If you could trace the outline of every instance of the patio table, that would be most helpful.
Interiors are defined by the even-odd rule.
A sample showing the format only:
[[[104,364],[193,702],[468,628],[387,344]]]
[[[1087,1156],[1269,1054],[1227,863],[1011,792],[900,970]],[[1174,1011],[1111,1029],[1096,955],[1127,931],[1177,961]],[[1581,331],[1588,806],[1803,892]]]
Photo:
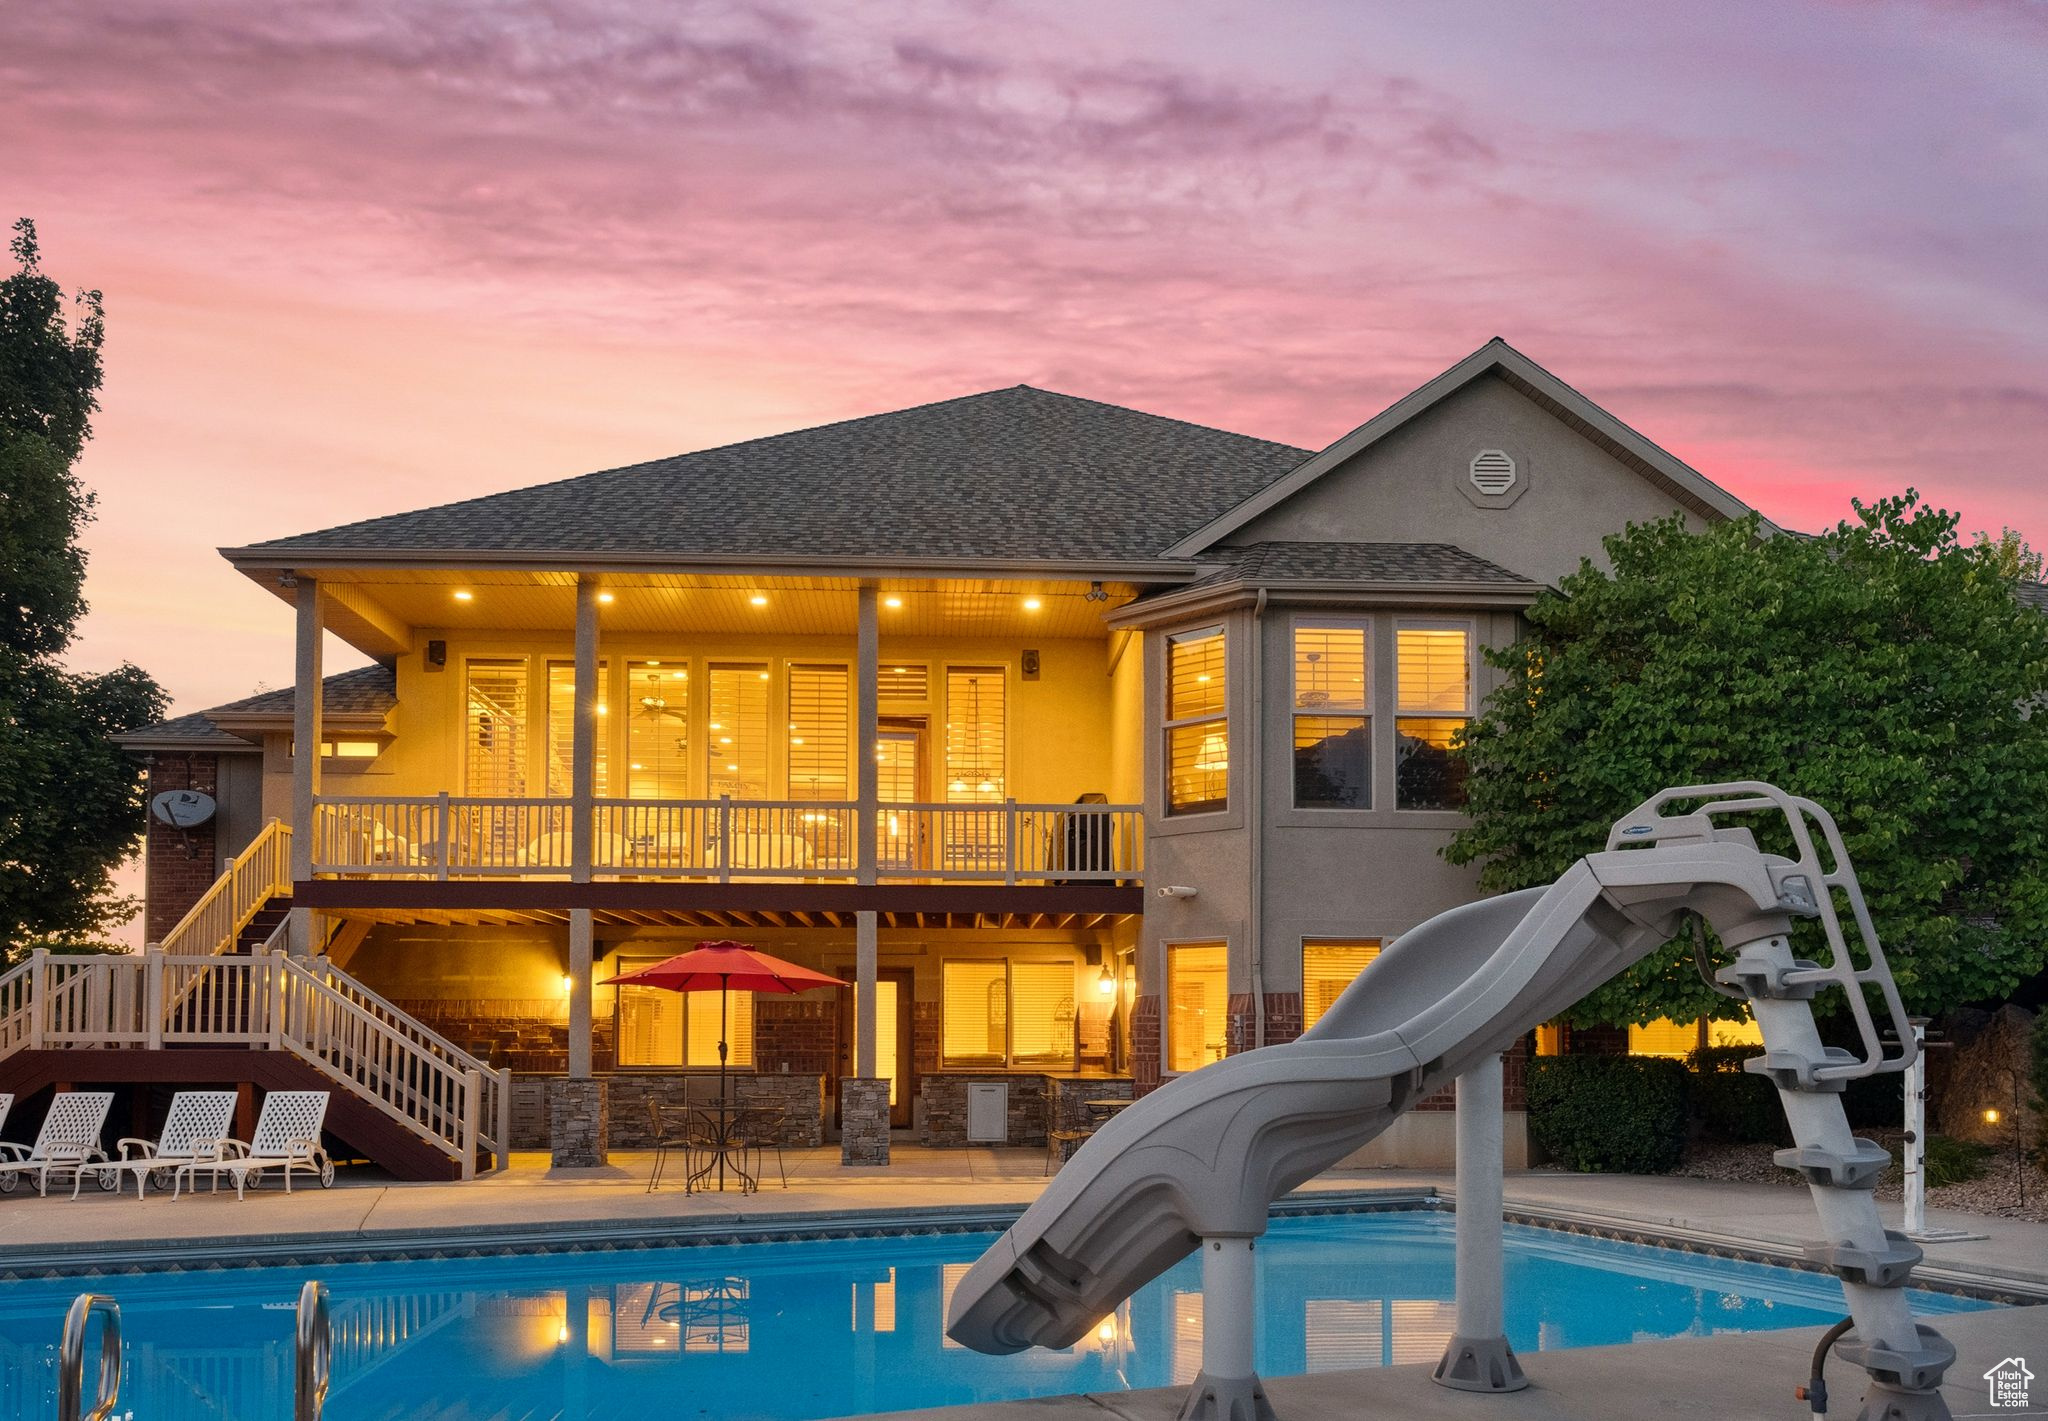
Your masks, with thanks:
[[[742,1193],[751,1192],[758,1186],[755,1177],[743,1166],[749,1145],[740,1126],[750,1107],[735,1101],[721,1101],[691,1106],[703,1146],[703,1160],[686,1179],[685,1192],[692,1192],[715,1171],[718,1191],[724,1192],[727,1167],[740,1183]]]

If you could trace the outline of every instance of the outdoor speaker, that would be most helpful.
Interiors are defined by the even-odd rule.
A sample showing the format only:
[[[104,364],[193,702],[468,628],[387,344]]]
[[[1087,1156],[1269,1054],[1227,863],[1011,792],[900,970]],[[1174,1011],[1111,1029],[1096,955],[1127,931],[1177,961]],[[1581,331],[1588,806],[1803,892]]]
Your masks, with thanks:
[[[1040,678],[1040,652],[1035,649],[1024,649],[1021,658],[1021,669],[1022,679],[1032,682]]]
[[[438,670],[445,668],[447,661],[447,644],[445,640],[428,640],[425,653],[425,664],[428,669]]]

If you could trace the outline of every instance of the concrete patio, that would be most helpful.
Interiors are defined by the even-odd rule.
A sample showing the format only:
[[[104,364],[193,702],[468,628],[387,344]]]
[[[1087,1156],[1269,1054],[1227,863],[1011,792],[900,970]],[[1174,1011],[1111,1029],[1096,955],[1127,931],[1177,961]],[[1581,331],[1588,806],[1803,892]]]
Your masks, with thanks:
[[[368,1171],[343,1170],[334,1190],[300,1185],[289,1197],[271,1183],[239,1203],[226,1191],[178,1198],[104,1194],[89,1182],[75,1203],[65,1189],[44,1200],[25,1190],[0,1198],[0,1273],[77,1272],[209,1261],[221,1263],[454,1244],[543,1248],[713,1236],[736,1229],[812,1228],[833,1216],[883,1217],[904,1211],[943,1210],[957,1223],[997,1227],[1037,1196],[1045,1182],[1043,1152],[1023,1149],[929,1149],[899,1145],[889,1168],[843,1167],[835,1147],[788,1152],[786,1190],[774,1176],[759,1193],[646,1191],[652,1156],[621,1153],[602,1169],[551,1170],[545,1155],[514,1155],[511,1169],[467,1183],[399,1184]],[[1644,1237],[1792,1262],[1817,1234],[1816,1222],[1805,1189],[1669,1178],[1522,1171],[1508,1175],[1505,1199],[1511,1216],[1556,1226]],[[1927,1246],[1924,1280],[2048,1301],[2048,1225],[1935,1211],[1929,1222],[1982,1231],[1983,1240]],[[1362,1190],[1386,1204],[1456,1198],[1448,1172],[1371,1169],[1331,1172],[1304,1186],[1303,1195]]]

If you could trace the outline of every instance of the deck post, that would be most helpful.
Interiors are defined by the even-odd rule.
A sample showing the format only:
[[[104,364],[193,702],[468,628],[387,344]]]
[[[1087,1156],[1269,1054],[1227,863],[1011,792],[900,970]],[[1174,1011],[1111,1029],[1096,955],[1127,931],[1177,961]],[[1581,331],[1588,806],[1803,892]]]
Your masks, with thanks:
[[[592,878],[595,763],[599,695],[598,676],[598,584],[588,575],[578,579],[575,632],[575,686],[573,711],[570,880],[587,884]],[[588,1080],[592,1072],[592,1010],[594,926],[590,909],[573,907],[570,914],[568,975],[570,980],[568,1074],[574,1080]]]
[[[163,979],[164,959],[160,950],[144,948],[144,994],[145,1046],[153,1050],[162,1048],[165,1010],[164,983]]]
[[[879,664],[877,588],[873,582],[863,582],[859,588],[857,657],[856,716],[857,817],[856,822],[856,882],[872,885],[878,881],[878,839],[879,783],[877,762],[879,706]]]
[[[292,826],[290,877],[293,885],[311,880],[315,850],[316,804],[321,787],[324,697],[323,674],[325,591],[317,578],[303,573],[296,576],[296,652],[294,708]],[[315,951],[314,912],[309,908],[295,905],[290,911],[286,945],[294,955],[309,956]]]
[[[48,950],[40,947],[32,950],[31,967],[29,977],[29,1007],[28,1044],[31,1049],[40,1049],[45,1045],[46,1028],[49,1012]]]
[[[1432,1377],[1444,1387],[1468,1391],[1512,1392],[1529,1385],[1504,1333],[1504,1070],[1501,1055],[1491,1053],[1456,1080],[1455,1237],[1456,1330]]]
[[[483,1085],[482,1072],[472,1067],[464,1076],[464,1102],[463,1106],[461,1178],[466,1181],[474,1179],[476,1172],[476,1157],[479,1144]]]

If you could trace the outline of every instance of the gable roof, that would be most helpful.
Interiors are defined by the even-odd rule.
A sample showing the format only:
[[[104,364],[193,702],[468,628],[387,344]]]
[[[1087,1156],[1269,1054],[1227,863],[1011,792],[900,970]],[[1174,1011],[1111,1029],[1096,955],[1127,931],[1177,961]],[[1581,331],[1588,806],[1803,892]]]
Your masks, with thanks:
[[[677,561],[790,558],[815,566],[835,559],[1074,564],[1155,561],[1162,547],[1233,508],[1307,458],[1307,450],[1022,385],[783,434],[223,551],[237,564],[273,566],[300,557],[444,555],[453,558],[598,554]]]
[[[1497,376],[1691,510],[1713,520],[1745,516],[1753,510],[1689,466],[1627,426],[1497,336],[1480,349],[1246,499],[1165,549],[1169,557],[1192,557],[1208,553],[1215,544],[1480,378]],[[1775,526],[1765,522],[1765,532],[1777,532]]]
[[[294,713],[295,688],[286,687],[263,692],[203,711],[189,713],[112,737],[122,748],[139,752],[161,750],[176,751],[205,749],[248,752],[258,748],[253,736],[269,729],[288,728]],[[323,721],[340,726],[377,728],[397,704],[395,671],[391,667],[377,664],[328,676],[323,682]]]
[[[1191,590],[1229,582],[1268,587],[1318,584],[1427,585],[1495,585],[1526,590],[1532,597],[1541,589],[1534,581],[1451,544],[1384,542],[1357,543],[1274,541],[1212,550],[1202,561],[1222,564],[1180,590]]]

